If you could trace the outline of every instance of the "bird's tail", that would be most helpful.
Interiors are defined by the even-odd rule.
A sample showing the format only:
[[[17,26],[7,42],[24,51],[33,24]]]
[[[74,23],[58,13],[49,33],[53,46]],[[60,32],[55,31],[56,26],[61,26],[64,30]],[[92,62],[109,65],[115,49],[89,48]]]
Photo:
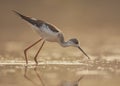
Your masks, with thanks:
[[[12,10],[12,11],[23,19],[32,24],[35,24],[35,20],[32,19],[32,18],[25,16],[14,10]]]

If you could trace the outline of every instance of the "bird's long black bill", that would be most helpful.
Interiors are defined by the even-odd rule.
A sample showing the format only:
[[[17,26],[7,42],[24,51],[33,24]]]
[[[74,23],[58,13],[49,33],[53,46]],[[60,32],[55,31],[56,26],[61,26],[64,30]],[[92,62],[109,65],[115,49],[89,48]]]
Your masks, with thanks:
[[[79,50],[83,52],[83,54],[87,56],[89,60],[91,58],[79,47],[77,48],[81,49]]]

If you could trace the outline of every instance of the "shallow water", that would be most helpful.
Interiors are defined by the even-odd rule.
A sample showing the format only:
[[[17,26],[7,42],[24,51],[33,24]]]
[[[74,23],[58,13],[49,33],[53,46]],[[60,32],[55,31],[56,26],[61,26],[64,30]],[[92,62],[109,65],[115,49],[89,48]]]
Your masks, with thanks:
[[[92,61],[78,61],[72,62],[64,61],[55,61],[39,62],[39,64],[37,67],[33,61],[29,61],[29,65],[27,66],[25,66],[25,62],[23,61],[19,61],[9,60],[5,62],[0,62],[0,82],[0,86],[38,86],[42,86],[44,82],[44,85],[47,86],[60,86],[65,83],[70,83],[74,82],[80,78],[82,76],[84,76],[82,80],[79,82],[79,86],[107,86],[105,85],[112,86],[119,86],[120,82],[119,83],[120,79],[120,61],[116,60],[112,61],[102,60],[96,59]]]

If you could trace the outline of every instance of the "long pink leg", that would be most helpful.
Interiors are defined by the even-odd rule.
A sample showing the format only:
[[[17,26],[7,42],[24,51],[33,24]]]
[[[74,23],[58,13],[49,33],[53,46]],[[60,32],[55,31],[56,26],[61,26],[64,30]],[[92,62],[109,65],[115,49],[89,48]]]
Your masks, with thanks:
[[[24,52],[26,63],[27,65],[28,63],[27,54],[27,50],[28,50],[35,45],[41,41],[43,39],[40,39],[25,49]]]
[[[39,49],[34,58],[34,60],[36,63],[37,64],[38,64],[37,57],[43,46],[45,42],[44,40],[43,42]]]

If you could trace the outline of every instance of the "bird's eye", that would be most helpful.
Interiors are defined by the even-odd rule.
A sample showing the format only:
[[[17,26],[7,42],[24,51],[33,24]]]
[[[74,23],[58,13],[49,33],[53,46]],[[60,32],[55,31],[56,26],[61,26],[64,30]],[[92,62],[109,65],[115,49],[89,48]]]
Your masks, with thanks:
[[[78,44],[78,41],[76,41],[75,44]]]
[[[77,39],[73,39],[73,41],[75,44],[79,44],[78,40]]]

